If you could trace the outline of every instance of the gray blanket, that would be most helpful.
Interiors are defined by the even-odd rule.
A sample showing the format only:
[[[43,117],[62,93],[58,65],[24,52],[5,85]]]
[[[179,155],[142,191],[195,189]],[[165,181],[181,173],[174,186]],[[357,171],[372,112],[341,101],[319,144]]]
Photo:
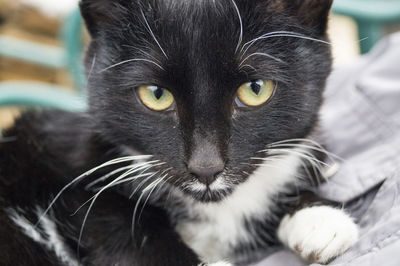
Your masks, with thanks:
[[[339,69],[333,72],[328,83],[324,105],[321,111],[321,126],[322,138],[332,152],[343,158],[340,164],[340,168],[336,175],[320,188],[319,193],[325,197],[339,201],[345,201],[356,199],[379,184],[383,182],[377,193],[369,197],[362,197],[353,213],[360,226],[360,240],[353,248],[340,257],[333,261],[330,265],[337,265],[366,266],[373,265],[396,266],[400,265],[400,146],[400,32],[380,42],[372,52],[359,60],[351,67]],[[296,266],[307,265],[286,249],[274,254],[256,266]]]

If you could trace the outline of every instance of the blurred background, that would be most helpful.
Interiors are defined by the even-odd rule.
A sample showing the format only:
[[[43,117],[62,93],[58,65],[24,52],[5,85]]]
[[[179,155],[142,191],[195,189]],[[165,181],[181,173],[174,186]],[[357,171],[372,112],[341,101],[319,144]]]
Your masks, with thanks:
[[[23,107],[29,106],[56,107],[68,110],[82,110],[86,107],[84,101],[85,93],[85,79],[83,73],[81,61],[85,43],[89,38],[85,31],[77,8],[79,0],[0,0],[0,128],[5,128],[11,125],[14,119]],[[335,68],[351,64],[361,55],[368,52],[379,39],[392,32],[400,31],[400,0],[335,0],[329,28],[329,32],[333,46],[334,62]]]

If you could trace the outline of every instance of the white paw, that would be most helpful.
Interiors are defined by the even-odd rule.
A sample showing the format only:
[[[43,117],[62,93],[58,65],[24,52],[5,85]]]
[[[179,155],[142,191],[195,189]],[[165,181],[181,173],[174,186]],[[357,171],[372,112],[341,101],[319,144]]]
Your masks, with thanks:
[[[358,228],[352,219],[342,210],[326,206],[314,206],[297,211],[293,216],[287,215],[282,220],[278,229],[278,236],[281,241],[297,253],[304,259],[311,262],[322,263],[326,263],[340,255],[355,244],[358,239]]]

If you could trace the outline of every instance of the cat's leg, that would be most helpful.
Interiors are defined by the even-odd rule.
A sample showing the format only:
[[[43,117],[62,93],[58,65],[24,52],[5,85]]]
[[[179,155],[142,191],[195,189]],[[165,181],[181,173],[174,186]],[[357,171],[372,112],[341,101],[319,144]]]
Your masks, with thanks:
[[[344,211],[340,209],[328,206],[311,206],[298,210],[292,214],[287,214],[282,220],[278,229],[278,237],[281,242],[300,255],[304,259],[311,262],[326,263],[330,261],[343,253],[357,242],[358,238],[358,227],[350,216]]]

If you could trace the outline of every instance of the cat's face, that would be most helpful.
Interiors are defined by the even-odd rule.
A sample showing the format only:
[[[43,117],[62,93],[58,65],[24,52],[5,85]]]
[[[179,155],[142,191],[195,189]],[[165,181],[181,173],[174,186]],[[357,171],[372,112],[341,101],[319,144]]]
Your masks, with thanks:
[[[165,163],[162,167],[168,172],[169,182],[201,201],[218,200],[246,180],[256,167],[254,157],[269,156],[261,152],[267,145],[280,140],[306,137],[315,125],[323,88],[330,69],[329,45],[313,39],[325,39],[326,20],[331,1],[307,0],[303,1],[279,0],[116,0],[103,1],[84,0],[81,7],[90,32],[93,38],[87,57],[91,110],[105,137],[122,148],[152,155]]]

